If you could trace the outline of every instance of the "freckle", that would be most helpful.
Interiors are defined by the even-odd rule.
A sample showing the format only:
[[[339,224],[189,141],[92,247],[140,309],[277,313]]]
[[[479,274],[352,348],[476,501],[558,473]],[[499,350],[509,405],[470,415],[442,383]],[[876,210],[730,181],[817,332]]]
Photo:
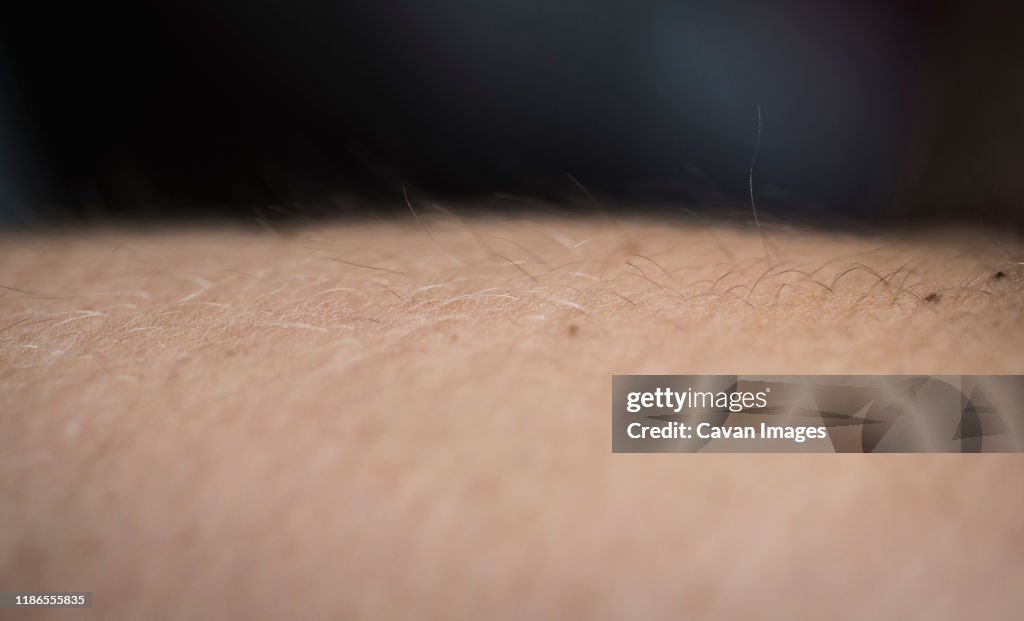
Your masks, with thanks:
[[[568,328],[567,332],[571,336],[576,336],[578,333],[579,329],[577,325],[575,324],[571,324]]]
[[[101,547],[99,540],[96,537],[86,536],[73,541],[72,544],[73,548],[79,553],[86,556],[95,555]]]
[[[942,298],[939,294],[932,292],[927,295],[923,300],[930,303],[936,303]]]
[[[456,334],[452,334],[450,340],[451,342],[455,342],[458,341],[458,335]]]
[[[178,538],[179,544],[185,547],[193,547],[199,540],[199,535],[195,528],[185,528],[178,533]]]
[[[1005,277],[1007,275],[1002,271],[1001,270],[996,272],[993,276],[993,278],[997,279],[1001,279]]]

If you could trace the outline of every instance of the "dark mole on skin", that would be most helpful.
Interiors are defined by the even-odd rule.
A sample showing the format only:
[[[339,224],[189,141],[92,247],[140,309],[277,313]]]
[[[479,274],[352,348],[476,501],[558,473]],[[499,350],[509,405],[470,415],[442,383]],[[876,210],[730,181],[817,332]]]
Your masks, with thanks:
[[[573,336],[577,335],[579,329],[577,325],[575,324],[571,324],[568,328],[568,335]]]
[[[998,271],[994,274],[993,278],[997,279],[1001,279],[1005,277],[1005,273],[1002,271]]]
[[[942,298],[938,294],[933,292],[927,295],[924,299],[924,301],[932,303],[936,303]]]

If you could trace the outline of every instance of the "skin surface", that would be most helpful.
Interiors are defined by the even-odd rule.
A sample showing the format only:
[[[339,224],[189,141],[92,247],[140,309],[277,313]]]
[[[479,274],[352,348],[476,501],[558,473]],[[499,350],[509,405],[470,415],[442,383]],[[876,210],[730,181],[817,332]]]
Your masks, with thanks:
[[[446,216],[427,221],[344,223],[283,232],[243,230],[97,231],[0,238],[0,590],[94,591],[93,610],[0,611],[4,618],[678,618],[695,614],[715,618],[1018,618],[1024,595],[1024,460],[1018,455],[637,455],[610,453],[611,374],[728,374],[872,373],[987,374],[1024,372],[1024,246],[1008,234],[981,230],[852,235],[768,228],[765,246],[755,230],[712,223],[593,219],[462,219]]]

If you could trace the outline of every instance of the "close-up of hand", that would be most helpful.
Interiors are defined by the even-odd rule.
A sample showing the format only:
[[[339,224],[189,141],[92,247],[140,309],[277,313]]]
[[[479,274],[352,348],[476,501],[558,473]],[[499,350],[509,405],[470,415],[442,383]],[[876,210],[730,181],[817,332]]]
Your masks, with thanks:
[[[1017,456],[612,455],[607,415],[613,373],[1006,373],[1015,371],[1023,345],[1021,244],[1014,236],[934,230],[919,234],[845,235],[769,230],[769,259],[758,232],[705,223],[546,219],[484,220],[446,216],[432,221],[305,228],[275,234],[259,229],[149,232],[109,231],[4,240],[0,255],[3,314],[0,395],[7,406],[1,454],[3,584],[9,591],[50,584],[94,592],[102,618],[288,617],[296,609],[316,617],[679,617],[966,616],[1011,617],[1024,601],[1004,587],[1021,577],[1023,487]]]
[[[1024,405],[1024,219],[1022,83],[1024,12],[1010,5],[958,2],[723,3],[550,1],[461,4],[196,0],[182,3],[94,4],[62,8],[15,2],[0,24],[0,619],[1017,619],[1024,605]]]

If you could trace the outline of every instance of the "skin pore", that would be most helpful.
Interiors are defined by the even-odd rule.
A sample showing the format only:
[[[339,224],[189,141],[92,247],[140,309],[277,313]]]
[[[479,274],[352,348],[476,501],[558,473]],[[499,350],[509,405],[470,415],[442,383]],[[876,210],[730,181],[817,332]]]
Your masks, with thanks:
[[[984,230],[849,234],[765,226],[769,256],[756,229],[715,223],[573,218],[445,218],[325,224],[292,230],[100,230],[0,238],[0,591],[92,590],[92,611],[18,611],[17,618],[281,618],[520,618],[844,617],[1012,618],[1024,603],[1019,584],[1024,577],[1024,463],[1018,455],[636,455],[610,453],[611,374],[1020,373],[1024,362],[1024,246],[1012,234]]]

